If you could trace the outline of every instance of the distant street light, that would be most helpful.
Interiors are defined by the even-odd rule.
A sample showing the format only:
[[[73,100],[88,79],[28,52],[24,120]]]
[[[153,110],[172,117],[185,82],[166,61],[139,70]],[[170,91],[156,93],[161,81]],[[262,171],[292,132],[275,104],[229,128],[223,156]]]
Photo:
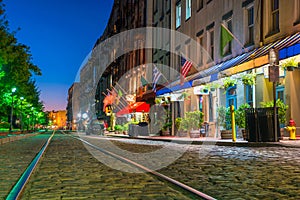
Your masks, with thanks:
[[[13,132],[12,131],[13,126],[12,128],[13,125],[13,114],[14,100],[14,93],[16,92],[16,88],[14,88],[16,87],[12,88],[12,94],[11,92],[12,99],[11,112],[10,121],[10,125],[9,132]]]

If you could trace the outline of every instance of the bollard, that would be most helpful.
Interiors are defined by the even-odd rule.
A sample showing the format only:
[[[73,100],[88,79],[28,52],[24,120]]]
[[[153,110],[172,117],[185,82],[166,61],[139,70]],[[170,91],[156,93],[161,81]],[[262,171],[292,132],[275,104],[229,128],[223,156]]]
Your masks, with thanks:
[[[236,134],[235,121],[234,106],[235,105],[231,105],[230,107],[231,119],[232,133],[232,138],[233,142],[236,142]]]

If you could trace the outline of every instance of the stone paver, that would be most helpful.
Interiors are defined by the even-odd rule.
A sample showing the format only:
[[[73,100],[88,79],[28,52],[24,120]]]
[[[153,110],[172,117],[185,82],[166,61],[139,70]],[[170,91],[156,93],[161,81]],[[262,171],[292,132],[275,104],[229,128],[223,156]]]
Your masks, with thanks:
[[[218,199],[296,199],[300,199],[300,148],[289,148],[280,146],[274,147],[237,147],[206,145],[184,145],[174,144],[167,143],[168,148],[164,147],[165,151],[176,151],[181,148],[187,151],[170,165],[163,168],[158,171],[173,178],[212,196]],[[155,151],[158,149],[162,149],[163,143],[154,141],[141,141],[124,139],[117,142],[112,142],[119,148],[125,149],[134,153],[140,149],[144,152],[147,151]],[[105,143],[95,139],[89,140],[105,149]],[[141,155],[136,162],[143,162],[144,158]],[[116,149],[109,147],[111,151],[120,152]],[[167,159],[162,156],[161,160]]]
[[[108,167],[100,162],[90,154],[81,142],[65,135],[55,135],[50,144],[42,160],[30,181],[26,187],[21,199],[110,199],[190,199],[195,197],[190,196],[186,196],[186,193],[167,183],[160,181],[156,178],[146,173],[130,173],[121,171]]]
[[[237,147],[206,145],[186,145],[156,141],[117,139],[107,142],[108,138],[99,138],[85,137],[90,143],[118,154],[122,150],[134,161],[145,164],[151,167],[164,163],[171,153],[182,151],[183,153],[171,163],[157,170],[160,172],[212,196],[219,199],[300,199],[300,148],[272,147]],[[22,199],[197,199],[193,196],[189,196],[185,191],[179,191],[177,187],[161,181],[146,173],[129,173],[123,170],[132,168],[132,166],[113,159],[103,159],[106,155],[100,153],[96,150],[84,145],[79,141],[64,135],[59,134],[54,137],[23,194]],[[6,144],[0,146],[1,154],[0,189],[0,199],[4,198],[7,192],[12,186],[30,160],[27,156],[39,149],[37,145],[32,145],[32,141],[40,140],[34,137]]]
[[[19,140],[12,142],[7,143],[0,145],[0,199],[5,199],[9,192],[12,188],[21,175],[43,145],[47,140],[50,135],[48,134],[41,134],[36,136],[28,137],[24,139],[19,138]]]

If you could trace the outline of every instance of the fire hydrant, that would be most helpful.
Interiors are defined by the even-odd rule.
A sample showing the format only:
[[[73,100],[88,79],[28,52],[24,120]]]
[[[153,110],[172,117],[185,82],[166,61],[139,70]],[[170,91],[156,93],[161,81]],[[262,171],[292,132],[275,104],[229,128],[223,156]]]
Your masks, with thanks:
[[[289,124],[286,128],[286,129],[289,133],[290,137],[288,138],[291,140],[296,140],[296,126],[295,128],[296,124],[295,121],[292,119],[290,119]]]

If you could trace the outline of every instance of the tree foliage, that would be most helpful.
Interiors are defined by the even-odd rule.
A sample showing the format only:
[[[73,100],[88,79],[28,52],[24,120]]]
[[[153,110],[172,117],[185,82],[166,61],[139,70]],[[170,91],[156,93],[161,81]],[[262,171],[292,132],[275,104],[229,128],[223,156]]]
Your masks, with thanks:
[[[29,115],[30,111],[25,109],[28,104],[38,113],[43,111],[43,105],[39,98],[40,93],[33,78],[33,75],[41,75],[41,70],[32,61],[32,56],[30,52],[30,48],[26,45],[19,43],[16,37],[15,38],[16,31],[10,31],[8,21],[5,14],[5,6],[2,0],[0,0],[0,121],[8,121],[10,117],[10,113],[12,102],[14,97],[14,107],[15,111],[14,115],[18,115],[22,110],[24,113]],[[12,88],[16,88],[16,92],[12,94]],[[22,97],[23,105],[19,99]],[[31,116],[35,115],[31,111]],[[16,116],[17,118],[20,116]]]

